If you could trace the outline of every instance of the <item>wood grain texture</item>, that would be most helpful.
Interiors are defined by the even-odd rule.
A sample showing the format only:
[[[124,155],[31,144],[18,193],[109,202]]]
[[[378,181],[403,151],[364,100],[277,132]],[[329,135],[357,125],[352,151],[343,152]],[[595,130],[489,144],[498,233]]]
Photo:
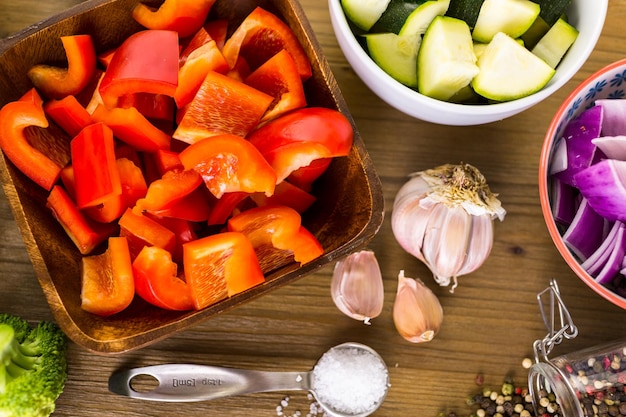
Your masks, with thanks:
[[[626,312],[606,302],[583,284],[565,264],[551,242],[541,214],[537,182],[539,156],[545,130],[561,101],[580,81],[603,66],[624,56],[623,22],[626,17],[626,1],[611,1],[603,33],[593,54],[574,79],[540,105],[504,121],[473,127],[445,127],[418,121],[396,111],[373,95],[348,66],[332,33],[326,2],[317,0],[300,1],[333,72],[383,184],[386,207],[385,221],[369,247],[376,252],[385,278],[385,310],[369,327],[341,315],[328,295],[332,265],[261,298],[182,331],[149,347],[116,356],[99,356],[72,343],[69,354],[70,376],[54,416],[202,416],[206,415],[276,417],[276,407],[287,394],[291,399],[288,410],[309,410],[305,393],[265,393],[201,403],[178,404],[148,403],[114,396],[107,391],[108,376],[118,368],[180,362],[211,364],[267,370],[308,370],[327,348],[350,339],[372,345],[389,364],[392,387],[377,416],[435,416],[438,412],[455,411],[461,416],[470,414],[464,399],[477,389],[473,378],[483,372],[486,386],[498,387],[505,376],[511,374],[520,385],[525,385],[526,372],[521,366],[522,359],[532,355],[532,342],[545,335],[535,297],[555,277],[580,332],[578,337],[556,348],[555,355],[623,337],[626,330]],[[481,170],[509,213],[504,222],[497,224],[493,252],[481,270],[462,278],[454,294],[436,286],[425,266],[402,251],[392,236],[389,220],[394,195],[410,173],[447,162],[470,162]],[[5,196],[0,199],[0,225],[3,238],[0,242],[0,310],[20,314],[32,321],[53,318]],[[410,276],[422,278],[441,299],[445,314],[442,330],[432,342],[415,346],[399,338],[390,315],[396,288],[396,275],[401,268]],[[6,36],[72,5],[70,1],[53,0],[46,2],[0,0],[0,34]]]

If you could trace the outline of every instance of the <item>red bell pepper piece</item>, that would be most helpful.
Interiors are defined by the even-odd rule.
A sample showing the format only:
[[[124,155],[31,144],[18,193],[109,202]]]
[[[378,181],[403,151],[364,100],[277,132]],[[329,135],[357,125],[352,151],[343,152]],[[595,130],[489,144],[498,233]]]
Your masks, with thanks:
[[[161,94],[141,93],[126,94],[118,98],[118,106],[124,108],[134,107],[140,113],[149,120],[160,120],[167,121],[171,123],[174,119],[175,109],[175,103],[172,97]]]
[[[71,142],[72,162],[75,178],[76,201],[79,208],[83,208],[97,206],[113,196],[119,196],[122,192],[122,188],[120,176],[116,161],[114,138],[111,129],[101,123],[95,123],[84,128]]]
[[[161,308],[178,311],[191,310],[194,308],[189,287],[185,281],[178,277],[178,265],[173,261],[170,252],[158,247],[151,247],[145,246],[135,259],[132,264],[134,279],[135,290],[138,295],[150,304]]]
[[[279,116],[288,111],[304,107],[307,104],[302,81],[298,73],[294,60],[286,50],[282,50],[275,55],[248,76],[243,82],[273,97],[274,100],[263,117],[262,121],[270,120]]]
[[[293,58],[303,81],[311,77],[312,69],[307,55],[291,28],[277,16],[258,6],[244,20],[226,42],[223,49],[224,55],[231,68],[236,64],[238,56],[243,56],[253,69],[257,68],[281,50],[286,49]]]
[[[187,221],[198,222],[206,221],[212,211],[209,197],[211,197],[208,190],[204,187],[199,187],[179,200],[172,203],[166,208],[159,210],[155,210],[152,214],[167,218],[173,218]]]
[[[171,137],[151,123],[135,107],[123,108],[119,107],[108,109],[104,105],[99,105],[92,114],[93,119],[108,126],[113,132],[116,137],[140,151],[153,152],[159,149],[168,149],[171,141]]]
[[[117,107],[118,99],[121,95],[141,92],[145,93],[162,94],[173,97],[178,81],[178,58],[179,54],[178,37],[177,32],[166,30],[144,30],[131,35],[118,47],[109,64],[100,83],[98,90],[104,104],[109,108]]]
[[[154,220],[142,214],[137,214],[129,207],[118,221],[120,228],[120,235],[128,238],[131,256],[134,259],[144,246],[156,246],[164,249],[172,253],[176,245],[176,238],[174,233]]]
[[[42,64],[33,66],[28,72],[28,76],[35,87],[44,95],[50,98],[55,98],[59,99],[69,95],[77,95],[90,83],[96,71],[96,56],[94,44],[90,35],[72,35],[60,37],[66,54],[68,67],[63,68]]]
[[[228,230],[243,233],[251,242],[257,252],[263,272],[269,272],[289,263],[292,255],[296,262],[303,264],[309,262],[323,254],[323,248],[316,238],[301,225],[301,218],[298,212],[286,206],[263,206],[244,211],[228,220]]]
[[[147,216],[174,233],[176,241],[175,248],[172,254],[172,259],[178,264],[182,265],[183,259],[183,245],[198,238],[195,227],[197,226],[193,222],[179,218],[159,216],[146,213]]]
[[[74,95],[68,95],[61,99],[52,99],[44,103],[44,107],[45,113],[71,137],[76,136],[85,127],[93,123],[93,120],[91,116]]]
[[[321,158],[312,161],[309,165],[301,167],[295,170],[287,177],[287,181],[306,191],[311,191],[313,182],[323,174],[328,168],[333,158]]]
[[[193,34],[202,27],[215,0],[165,0],[157,10],[145,4],[141,3],[136,5],[132,12],[133,18],[141,25],[149,29],[159,29],[176,31],[182,39]]]
[[[219,199],[218,198],[212,208],[207,220],[208,225],[220,225],[225,224],[228,219],[234,212],[240,204],[248,198],[250,194],[246,192],[232,192],[223,194]],[[266,196],[261,191],[261,195]]]
[[[262,192],[269,196],[273,194],[276,182],[276,175],[274,171],[261,154],[250,142],[240,136],[224,134],[207,138],[189,146],[179,154],[185,169],[193,169],[200,174],[210,192],[217,198],[221,198],[224,193],[237,192],[241,191],[249,193]]]
[[[307,166],[315,160],[322,158],[330,158],[348,155],[352,146],[354,131],[352,125],[344,115],[336,110],[319,107],[307,107],[290,112],[271,121],[257,129],[248,136],[248,140],[259,150],[276,171],[279,182],[285,179],[293,172],[302,167]]]
[[[174,170],[166,172],[161,179],[153,181],[149,186],[145,197],[136,201],[136,209],[157,214],[160,211],[165,210],[191,193],[203,183],[201,176],[193,169],[187,170]]]
[[[30,88],[24,95],[20,97],[17,101],[25,101],[30,102],[39,107],[43,106],[44,102],[44,101],[41,96],[37,91],[35,88]]]
[[[51,211],[54,218],[58,221],[81,254],[85,255],[90,253],[110,236],[117,231],[117,225],[97,223],[87,218],[76,206],[74,202],[63,188],[57,185],[53,187],[47,199],[46,205]]]
[[[122,190],[121,194],[112,196],[99,205],[92,207],[88,207],[83,210],[90,218],[103,223],[108,223],[120,218],[129,207],[133,207],[139,199],[145,197],[147,190],[147,186],[141,169],[128,159],[124,158],[118,158],[116,162],[120,175]]]
[[[223,50],[224,45],[227,38],[228,24],[228,19],[211,19],[205,23],[203,27],[213,40],[215,40],[217,45],[220,50]]]
[[[50,158],[51,152],[43,152],[32,145],[27,136],[26,127],[33,126],[46,128],[49,124],[40,101],[38,105],[33,99],[32,93],[31,98],[7,103],[0,110],[0,146],[8,159],[23,173],[40,186],[49,191],[60,177],[62,165]]]
[[[225,60],[215,41],[211,40],[190,53],[185,62],[180,68],[178,85],[174,97],[177,106],[180,108],[191,102],[193,98],[199,89],[209,71],[215,71],[221,73],[226,73],[229,69],[228,65]]]
[[[183,245],[183,262],[186,280],[190,288],[195,308],[199,309],[263,283],[265,279],[259,265],[258,260],[251,243],[243,234],[236,232],[224,232],[191,241]]]
[[[133,272],[127,240],[123,237],[110,237],[108,241],[108,248],[104,253],[96,255],[86,256],[81,259],[81,309],[100,316],[107,317],[120,312],[130,305],[135,295],[135,289]]]
[[[159,172],[162,175],[171,170],[182,170],[184,169],[179,157],[179,153],[171,150],[160,149],[152,154],[154,161]]]
[[[255,193],[250,196],[253,201],[259,206],[276,205],[280,205],[289,207],[295,210],[299,213],[304,213],[316,201],[316,197],[312,194],[293,184],[287,181],[282,181],[276,185],[275,190],[273,195],[269,197],[261,193]]]
[[[258,123],[272,101],[273,97],[220,73],[213,71],[209,71],[193,99],[184,110],[184,114],[178,126],[173,135],[174,138],[190,144],[194,143],[209,136],[228,133],[233,135],[246,136]]]

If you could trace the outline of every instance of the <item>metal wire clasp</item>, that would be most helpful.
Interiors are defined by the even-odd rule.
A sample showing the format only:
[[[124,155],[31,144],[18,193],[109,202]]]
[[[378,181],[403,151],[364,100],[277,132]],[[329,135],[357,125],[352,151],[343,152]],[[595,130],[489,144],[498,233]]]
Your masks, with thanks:
[[[535,356],[535,360],[538,364],[542,360],[548,362],[548,356],[554,347],[559,344],[565,339],[574,339],[578,334],[578,329],[574,324],[570,314],[561,297],[556,279],[552,279],[550,283],[549,287],[538,293],[537,298],[541,314],[548,333],[543,339],[534,341],[533,345]]]

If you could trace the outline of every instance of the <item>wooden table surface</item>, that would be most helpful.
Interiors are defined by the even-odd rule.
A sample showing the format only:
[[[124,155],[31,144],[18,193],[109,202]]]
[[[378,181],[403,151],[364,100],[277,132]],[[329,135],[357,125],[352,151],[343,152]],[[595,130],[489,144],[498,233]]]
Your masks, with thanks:
[[[612,305],[584,285],[566,265],[553,246],[541,214],[537,184],[538,162],[544,134],[558,105],[578,83],[604,65],[626,56],[623,23],[626,17],[626,0],[611,0],[605,28],[593,54],[575,78],[540,105],[507,120],[477,127],[449,127],[430,124],[404,115],[382,102],[359,80],[341,53],[331,28],[325,0],[301,0],[303,6],[354,117],[383,183],[387,216],[379,233],[369,247],[376,252],[385,280],[385,309],[370,327],[342,315],[333,304],[329,291],[332,266],[261,298],[148,347],[124,354],[109,356],[96,355],[72,343],[69,350],[69,376],[64,393],[58,398],[56,416],[244,416],[269,417],[277,415],[276,407],[288,394],[291,400],[285,412],[292,414],[300,408],[305,415],[310,404],[305,392],[280,392],[256,394],[198,403],[152,403],[120,397],[107,391],[108,376],[118,368],[173,363],[196,363],[278,371],[302,371],[310,369],[326,349],[348,340],[369,344],[383,356],[390,369],[391,389],[377,416],[435,416],[440,412],[457,412],[460,416],[469,415],[466,397],[480,389],[475,382],[476,374],[484,374],[485,385],[498,388],[506,376],[512,376],[518,385],[526,386],[527,371],[521,366],[523,358],[533,356],[532,343],[546,335],[536,299],[537,293],[547,287],[551,278],[557,278],[564,299],[580,332],[578,337],[559,346],[552,356],[626,336],[626,312]],[[478,166],[508,212],[504,222],[496,224],[494,247],[490,257],[480,270],[460,279],[460,285],[453,294],[437,286],[425,266],[401,250],[390,230],[390,210],[395,194],[410,172],[462,161]],[[20,314],[32,322],[52,317],[4,195],[0,199],[0,311]],[[444,324],[439,334],[429,343],[415,345],[405,341],[395,331],[391,314],[399,269],[404,269],[407,276],[422,278],[439,296],[444,309]],[[0,37],[5,37],[75,4],[81,0],[18,1],[0,0]]]

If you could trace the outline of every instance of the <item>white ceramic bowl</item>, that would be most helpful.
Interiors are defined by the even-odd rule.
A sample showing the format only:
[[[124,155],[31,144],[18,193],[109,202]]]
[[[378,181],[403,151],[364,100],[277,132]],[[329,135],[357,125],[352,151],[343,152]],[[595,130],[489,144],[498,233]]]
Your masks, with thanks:
[[[423,95],[395,80],[376,65],[356,39],[349,25],[341,6],[340,0],[328,0],[331,22],[339,45],[346,58],[356,73],[373,92],[391,106],[408,115],[426,121],[446,125],[476,125],[498,121],[517,114],[540,102],[555,92],[574,76],[585,62],[593,50],[602,30],[608,7],[608,0],[573,0],[568,11],[569,21],[579,30],[580,34],[558,67],[555,75],[541,91],[527,97],[508,102],[485,105],[456,104],[430,98]]]
[[[609,288],[597,282],[581,265],[580,261],[567,247],[562,237],[562,228],[558,227],[553,215],[551,189],[549,175],[554,150],[554,146],[561,137],[568,122],[575,118],[587,109],[594,105],[595,101],[601,99],[626,99],[626,83],[624,78],[626,73],[626,59],[610,64],[591,75],[574,89],[564,101],[555,114],[547,131],[542,148],[539,166],[539,176],[538,180],[540,199],[543,215],[550,235],[558,251],[568,265],[580,279],[598,294],[617,306],[626,309],[626,291],[622,290],[622,295],[618,294],[617,290]]]

